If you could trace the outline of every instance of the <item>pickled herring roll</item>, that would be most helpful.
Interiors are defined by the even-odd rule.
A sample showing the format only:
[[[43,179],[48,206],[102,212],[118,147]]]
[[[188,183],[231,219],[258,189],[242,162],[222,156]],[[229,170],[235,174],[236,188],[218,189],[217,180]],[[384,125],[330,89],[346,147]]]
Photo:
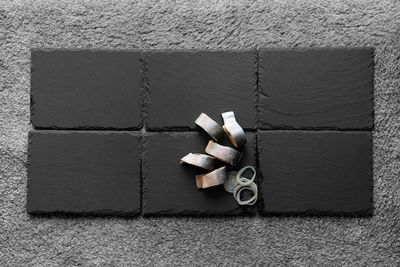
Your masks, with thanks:
[[[226,146],[218,145],[220,144],[213,142],[215,141],[210,140],[205,150],[206,153],[212,156],[213,156],[219,160],[227,163],[233,166],[237,167],[241,159],[242,155],[242,153],[233,148]]]
[[[229,112],[222,113],[222,115],[224,122],[223,128],[226,133],[234,147],[239,148],[246,144],[247,140],[244,131],[240,125],[237,122],[233,111],[229,111]]]
[[[197,119],[196,118],[195,124],[199,126],[207,132],[214,140],[218,142],[219,141],[224,137],[224,130],[218,123],[213,120],[207,115],[205,113],[201,113]]]
[[[180,159],[180,164],[188,164],[209,170],[213,170],[217,161],[217,159],[211,156],[205,154],[195,153],[190,153]]]
[[[223,184],[227,179],[228,178],[228,174],[225,166],[223,166],[211,172],[204,174],[200,175],[196,175],[196,182],[197,188],[206,188]]]

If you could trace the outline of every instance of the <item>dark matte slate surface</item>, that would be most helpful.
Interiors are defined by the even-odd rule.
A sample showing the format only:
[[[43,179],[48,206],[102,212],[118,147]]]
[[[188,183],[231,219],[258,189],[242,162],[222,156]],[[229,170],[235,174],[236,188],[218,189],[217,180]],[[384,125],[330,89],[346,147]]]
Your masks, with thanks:
[[[179,159],[190,152],[198,152],[203,153],[209,139],[208,134],[201,132],[172,132],[168,133],[149,133],[146,139],[146,151],[143,157],[143,211],[144,215],[226,215],[253,214],[256,210],[254,206],[242,208],[235,201],[232,194],[226,192],[222,185],[216,187],[205,189],[197,189],[195,182],[195,172],[202,173],[202,170],[189,165],[179,165]],[[240,166],[250,165],[255,166],[255,133],[247,133],[248,143],[244,149],[244,155]]]
[[[193,121],[203,112],[222,125],[221,113],[227,111],[234,110],[238,121],[243,128],[256,128],[256,51],[251,49],[246,51],[159,51],[148,54],[149,106],[149,111],[147,127],[153,130],[193,129],[197,128]]]
[[[373,197],[372,164],[372,136],[370,132],[362,131],[355,132],[313,131],[265,131],[258,134],[260,158],[259,162],[263,177],[261,188],[263,202],[259,203],[260,212],[266,214],[281,214],[292,213],[321,215],[326,214],[357,214],[366,215],[372,212]]]
[[[133,215],[140,213],[139,139],[140,132],[90,132],[82,131],[78,132],[64,131],[34,131],[30,133],[28,195],[27,208],[30,213],[56,213],[61,212],[68,213],[106,215]]]
[[[260,129],[373,129],[373,89],[374,53],[372,48],[356,48],[352,49],[346,48],[323,48],[321,49],[261,49],[260,54],[261,63],[260,74],[260,84],[261,88],[260,99]]]
[[[141,128],[140,86],[141,81],[140,56],[139,52],[116,50],[32,50],[31,84],[32,114],[31,118],[34,126],[41,128],[85,128],[89,129],[110,128]]]
[[[201,171],[191,166],[179,164],[179,159],[190,152],[204,152],[209,136],[193,123],[202,111],[222,125],[221,112],[233,110],[239,123],[244,129],[256,128],[257,90],[257,71],[260,70],[260,117],[259,126],[263,129],[284,129],[289,131],[276,131],[260,132],[260,168],[264,174],[259,209],[262,214],[369,214],[372,210],[372,139],[370,131],[291,131],[291,129],[330,130],[354,129],[368,130],[373,128],[373,49],[332,49],[264,49],[260,51],[260,64],[258,69],[255,50],[237,51],[149,51],[142,54],[133,51],[109,50],[33,50],[32,55],[32,122],[35,127],[45,129],[56,129],[60,131],[35,131],[31,133],[30,144],[28,195],[28,211],[34,213],[46,213],[63,212],[85,214],[137,214],[140,210],[139,132],[64,131],[59,129],[139,129],[144,118],[150,131],[171,131],[162,133],[147,133],[143,167],[144,215],[224,215],[255,214],[255,207],[239,207],[231,194],[225,192],[222,186],[198,191],[195,184],[195,173]],[[246,146],[245,158],[241,165],[256,165],[256,134],[248,131],[249,142]],[[182,131],[195,129],[200,132]]]

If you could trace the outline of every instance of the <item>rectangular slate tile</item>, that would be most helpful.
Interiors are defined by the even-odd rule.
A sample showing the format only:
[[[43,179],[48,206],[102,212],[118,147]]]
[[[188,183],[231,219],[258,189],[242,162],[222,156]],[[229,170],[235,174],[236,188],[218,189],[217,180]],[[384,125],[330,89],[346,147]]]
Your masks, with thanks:
[[[137,129],[141,127],[141,111],[140,92],[141,80],[140,53],[134,51],[112,50],[32,50],[31,89],[31,113],[32,123],[36,128],[62,129],[100,129],[104,128],[111,129]]]
[[[260,121],[259,125],[261,129],[373,129],[374,50],[370,48],[311,48],[309,49],[261,49],[260,54],[260,75],[259,80],[260,88]]]
[[[259,164],[262,174],[261,190],[263,201],[259,201],[260,213],[265,214],[304,214],[323,215],[327,214],[336,215],[368,215],[372,213],[373,197],[372,164],[372,137],[371,132],[363,131],[348,131],[344,132],[336,131],[264,131],[258,133],[259,147]]]
[[[35,214],[44,213],[65,213],[107,215],[137,215],[140,211],[140,161],[139,146],[140,132],[111,132],[81,131],[77,132],[69,131],[34,131],[30,133],[29,141],[28,212]]]
[[[148,70],[149,96],[149,111],[147,127],[152,130],[182,130],[197,129],[194,121],[203,111],[217,122],[222,123],[221,113],[232,110],[236,113],[238,121],[244,129],[256,128],[256,50],[250,50],[236,51],[161,51],[151,52],[147,54],[148,61],[147,66]]]
[[[154,216],[161,215],[227,215],[254,214],[256,210],[255,206],[239,206],[231,194],[225,191],[222,185],[205,189],[197,189],[195,181],[195,173],[206,173],[207,171],[197,169],[191,165],[179,165],[180,158],[191,152],[205,153],[205,148],[209,139],[208,134],[201,132],[165,132],[163,133],[148,133],[146,137],[146,148],[143,157],[143,214],[146,216],[150,215]],[[252,133],[247,133],[248,143],[242,150],[244,154],[239,167],[250,165],[255,166],[256,160],[255,156],[256,152],[256,136],[254,132]]]

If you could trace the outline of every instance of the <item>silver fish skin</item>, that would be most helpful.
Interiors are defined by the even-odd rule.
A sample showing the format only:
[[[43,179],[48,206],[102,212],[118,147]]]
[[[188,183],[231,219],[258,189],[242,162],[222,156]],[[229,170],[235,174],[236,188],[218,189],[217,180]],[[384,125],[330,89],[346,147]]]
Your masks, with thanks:
[[[223,128],[224,130],[227,134],[231,142],[234,146],[234,147],[239,148],[243,146],[247,143],[247,141],[244,130],[242,128],[237,122],[233,111],[229,111],[229,112],[222,113],[222,115],[224,122]]]
[[[213,142],[215,141],[210,140],[205,150],[206,153],[212,156],[213,156],[219,160],[227,163],[235,167],[237,167],[241,159],[242,155],[242,153],[233,148],[226,146],[218,145],[220,144]]]
[[[228,174],[225,166],[224,166],[206,174],[196,175],[196,184],[197,188],[202,189],[211,187],[223,184],[228,178]]]
[[[205,154],[195,153],[190,153],[180,159],[180,164],[188,164],[209,170],[213,170],[217,161],[217,159],[216,158]]]
[[[213,120],[207,115],[205,113],[201,113],[197,119],[195,120],[195,124],[197,125],[206,131],[214,140],[218,142],[219,141],[224,137],[224,130],[218,123]]]

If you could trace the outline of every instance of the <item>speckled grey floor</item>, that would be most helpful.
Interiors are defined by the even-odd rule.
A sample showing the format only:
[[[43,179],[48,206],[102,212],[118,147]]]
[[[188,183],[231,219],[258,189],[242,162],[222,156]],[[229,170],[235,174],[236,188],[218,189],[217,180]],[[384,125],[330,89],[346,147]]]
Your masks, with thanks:
[[[236,264],[313,265],[319,264],[336,265],[381,265],[394,266],[400,264],[400,3],[393,1],[362,1],[358,0],[328,1],[239,1],[128,1],[124,0],[102,1],[76,1],[54,0],[8,1],[0,0],[0,240],[0,266],[45,265],[102,265],[106,264],[131,265],[204,265]],[[26,212],[26,174],[27,134],[29,129],[30,51],[32,47],[95,48],[237,48],[283,46],[366,46],[376,46],[375,109],[376,128],[374,132],[374,189],[375,215],[370,218],[295,217],[241,218],[180,218],[142,219],[61,217],[41,218],[29,217]]]

